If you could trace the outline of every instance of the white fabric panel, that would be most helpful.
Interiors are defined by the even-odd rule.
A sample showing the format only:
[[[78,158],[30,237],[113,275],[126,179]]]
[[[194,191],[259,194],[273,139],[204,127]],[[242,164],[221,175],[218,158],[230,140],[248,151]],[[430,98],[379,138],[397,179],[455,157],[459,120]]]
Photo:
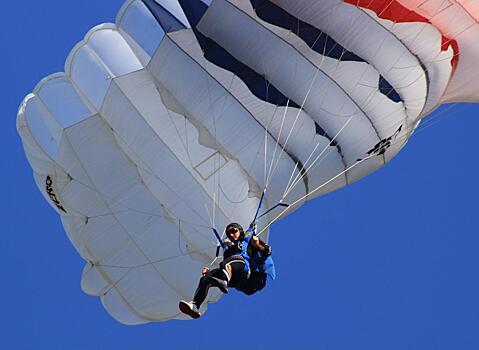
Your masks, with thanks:
[[[148,322],[152,322],[157,321],[152,319],[146,319],[144,315],[139,315],[128,303],[125,299],[116,289],[112,289],[109,293],[101,297],[101,301],[104,308],[107,310],[110,315],[120,322],[126,325],[140,325]]]
[[[158,269],[153,265],[147,265],[135,269],[133,273],[127,274],[115,287],[134,308],[138,312],[146,319],[159,320],[169,319],[179,314],[178,305],[175,301],[181,298],[186,300],[186,296],[179,296],[173,291],[168,288],[167,280],[163,278],[158,278]],[[143,287],[141,289],[137,288],[139,284]]]
[[[88,294],[99,295],[110,290],[115,283],[121,280],[127,274],[136,274],[138,269],[148,262],[139,255],[131,253],[140,249],[142,253],[149,257],[155,266],[155,270],[161,275],[163,282],[174,288],[176,292],[180,293],[180,296],[170,296],[168,303],[175,306],[178,298],[188,296],[194,290],[201,264],[194,262],[187,256],[176,256],[180,254],[186,255],[186,251],[179,250],[178,231],[177,225],[169,223],[164,219],[146,214],[141,215],[137,212],[130,211],[117,213],[114,218],[99,218],[100,222],[93,222],[91,228],[81,230],[91,232],[93,240],[107,240],[108,236],[98,235],[102,228],[106,227],[104,220],[108,222],[118,221],[123,228],[127,228],[134,234],[135,243],[126,240],[127,244],[120,244],[119,249],[115,249],[117,253],[102,261],[103,267],[90,269],[87,265],[83,276],[82,287]],[[154,305],[153,300],[159,296],[148,299],[143,293],[144,281],[140,282],[135,288],[126,288],[122,291],[122,295],[132,307],[139,307],[134,301],[137,297],[150,303],[156,308],[163,309],[163,306]],[[167,317],[164,312],[156,314],[155,319],[160,320]],[[89,241],[90,245],[97,247],[104,245],[96,241]],[[156,291],[164,300],[165,294],[162,288]],[[102,283],[100,275],[107,279],[111,282],[107,284]],[[158,278],[154,274],[147,278],[152,279]],[[116,236],[113,241],[119,241]]]
[[[416,54],[426,69],[428,77],[428,92],[426,104],[420,116],[425,116],[435,109],[440,102],[448,84],[452,73],[452,66],[451,61],[455,52],[450,46],[447,51],[441,51],[442,40],[441,33],[432,25],[425,23],[395,23],[377,18],[374,12],[368,10],[368,13],[385,27],[390,29],[411,51]]]
[[[138,174],[132,166],[128,166],[128,161],[125,156],[119,152],[111,134],[105,130],[109,127],[100,117],[96,116],[67,129],[66,134],[75,151],[76,155],[81,159],[83,167],[90,177],[98,190],[104,197],[114,199],[117,201],[121,200],[121,195],[127,195],[131,190],[138,180]],[[114,177],[110,174],[114,169],[120,171],[122,176]]]
[[[128,318],[132,316],[124,311],[129,311],[135,315],[144,323],[150,321],[160,321],[172,318],[179,314],[177,303],[173,303],[172,300],[176,299],[175,294],[169,294],[164,292],[168,290],[167,286],[162,279],[157,278],[157,272],[151,264],[134,269],[134,273],[128,273],[120,280],[117,283],[112,291],[107,294],[107,297],[114,298],[114,294],[118,294],[122,297],[117,302],[110,306],[106,305],[107,310],[123,322],[128,324]],[[138,294],[138,284],[144,287],[142,294]],[[122,308],[127,309],[122,312]],[[113,290],[118,293],[112,293]]]
[[[454,49],[450,46],[446,52],[441,49],[442,43],[442,33],[429,23],[417,23],[413,22],[403,23],[395,23],[392,21],[379,18],[375,12],[370,10],[364,9],[365,12],[393,34],[413,53],[417,56],[427,72],[428,88],[427,100],[421,116],[425,116],[438,106],[452,74],[452,66],[451,61],[454,54]],[[415,120],[410,120],[410,129],[415,122]]]
[[[143,118],[139,116],[137,111],[132,109],[131,102],[125,100],[120,91],[113,86],[106,100],[102,113],[114,128],[115,132],[121,135],[122,142],[130,148],[132,152],[125,151],[137,163],[150,164],[154,167],[148,166],[152,172],[158,174],[157,180],[161,177],[162,184],[158,186],[150,186],[148,180],[144,183],[150,188],[158,188],[163,192],[166,184],[169,190],[168,196],[163,195],[158,196],[167,206],[169,211],[181,218],[188,218],[194,222],[192,208],[202,208],[207,194],[195,197],[193,193],[198,193],[198,188],[185,186],[189,182],[180,175],[186,172],[174,157],[168,164],[164,160],[160,160],[165,153],[160,150],[166,147],[143,142],[156,139],[158,135],[148,135],[152,132],[142,118],[151,123],[149,127],[157,130],[159,134],[172,141],[172,129],[167,130],[167,118],[165,114],[162,119],[158,117],[158,113],[165,107],[158,106],[161,102],[153,85],[151,92],[156,95],[157,101],[156,109],[150,94],[141,92],[147,92],[145,81],[133,79],[139,76],[149,76],[140,72],[131,76],[127,76],[118,80],[125,91],[129,91],[129,95],[136,103],[135,107],[142,111]],[[188,238],[188,246],[192,249],[207,247],[210,254],[214,252],[215,243],[210,229],[205,229],[201,231],[189,229],[190,233],[184,235]],[[191,261],[184,258],[185,267],[189,266],[190,270],[181,273],[182,277],[181,281],[188,281],[188,288],[183,288],[184,293],[191,293],[197,280],[196,269],[191,269]],[[169,247],[168,243],[177,244],[176,236],[174,240],[169,239],[157,244],[150,242],[144,247]],[[165,224],[155,228],[154,232],[164,231]],[[226,224],[227,220],[218,216],[215,221]],[[200,223],[205,219],[205,214],[197,216]],[[250,211],[256,207],[256,200],[250,204]],[[134,223],[132,227],[140,228],[142,219],[138,223]],[[208,263],[212,259],[211,255],[203,257]],[[142,90],[136,89],[138,83],[146,89]],[[177,205],[179,198],[187,198]],[[188,278],[186,272],[195,274]],[[178,273],[179,269],[174,269],[171,273]],[[126,220],[125,225],[132,222],[131,220]],[[196,152],[201,146],[196,144]],[[140,171],[140,175],[144,179],[143,171]],[[121,104],[122,98],[126,104]],[[144,108],[151,108],[150,112]],[[177,283],[180,279],[174,278]],[[207,255],[204,250],[202,255]],[[179,264],[177,259],[174,264]],[[139,157],[141,162],[136,161]],[[171,248],[166,250],[172,252]],[[111,105],[107,101],[112,101]],[[145,103],[150,100],[150,104]],[[134,118],[137,114],[139,118]],[[135,129],[135,133],[130,132]],[[177,148],[179,146],[176,139]],[[165,169],[169,170],[165,174]],[[135,202],[144,202],[135,200]]]
[[[29,129],[36,141],[40,146],[50,157],[54,158],[58,149],[58,145],[61,141],[63,129],[86,118],[94,114],[82,100],[75,90],[68,78],[62,74],[55,74],[42,80],[35,89],[35,94],[31,95],[26,99],[21,112],[25,118],[25,126]]]
[[[475,67],[479,59],[479,28],[477,10],[477,2],[463,1],[463,3],[455,1],[430,0],[426,1],[410,0],[400,0],[399,2],[406,7],[425,17],[446,36],[457,41],[459,47],[458,58],[458,63],[449,83],[445,94],[441,102],[459,102],[463,101],[472,102],[479,101],[479,90],[477,87],[477,81],[479,78],[479,72]],[[469,9],[473,12],[468,13]]]
[[[129,305],[149,319],[160,320],[174,316],[178,313],[177,302],[178,298],[187,298],[195,286],[200,265],[190,263],[182,266],[189,267],[184,271],[176,264],[178,259],[173,258],[176,268],[169,273],[159,258],[168,258],[175,255],[179,248],[177,238],[177,229],[174,225],[165,223],[162,219],[156,218],[153,222],[149,219],[150,229],[145,232],[135,234],[135,242],[129,241],[119,252],[105,261],[106,267],[101,267],[101,271],[106,271],[116,289],[119,290]],[[115,216],[124,224],[128,218],[134,216],[138,213],[124,213]],[[141,259],[142,255],[149,256],[149,260]],[[179,274],[187,281],[180,281]],[[126,270],[120,266],[132,266]],[[126,220],[120,219],[123,214]],[[190,258],[182,257],[184,261]],[[155,259],[160,261],[155,263]],[[177,275],[172,276],[173,272]],[[195,269],[191,269],[194,265]]]
[[[100,61],[91,48],[87,46],[81,46],[75,53],[68,71],[71,75],[72,79],[89,101],[96,109],[100,108],[107,90],[111,82],[112,76]]]
[[[82,164],[95,186],[92,190],[98,193],[109,210],[115,204],[130,196],[129,192],[133,189],[138,181],[138,176],[131,167],[125,167],[124,163],[128,161],[117,151],[112,137],[106,130],[106,124],[97,116],[68,129],[66,133],[76,153],[81,160]],[[89,245],[92,255],[102,260],[113,254],[129,240],[129,236],[114,217],[105,214],[100,211],[97,215],[91,217],[84,229],[83,236],[85,240],[93,240]],[[121,173],[121,177],[111,175],[116,172]],[[88,205],[90,198],[86,197],[84,203]],[[81,196],[77,204],[82,204]]]
[[[110,29],[112,30],[105,29],[93,32],[89,38],[88,45],[94,51],[98,57],[114,76],[124,75],[143,68],[141,64],[127,43],[117,30]]]
[[[40,98],[49,112],[55,118],[55,123],[59,124],[60,134],[63,129],[72,125],[93,115],[94,114],[84,102],[75,89],[68,77],[64,75],[56,75],[43,81],[35,90],[35,92]]]
[[[136,235],[151,229],[153,222],[163,215],[163,210],[157,202],[140,194],[145,191],[138,174],[134,169],[133,164],[126,166],[129,161],[117,151],[112,135],[107,136],[106,125],[101,119],[94,118],[66,130],[69,137],[91,178],[95,179],[95,186],[115,214],[90,218],[87,225],[82,228],[82,236],[88,247],[89,254],[105,265],[135,266],[144,264],[159,257],[150,257],[142,251],[141,246],[134,240]],[[129,303],[136,308],[140,306],[132,302],[131,298],[139,298],[145,302],[147,298],[140,294],[144,287],[144,282],[139,290],[122,289],[122,293]],[[110,268],[106,269],[108,278],[114,282],[123,276],[121,269]],[[159,242],[149,242],[146,246],[158,244],[165,247],[167,242],[171,242],[168,238]],[[157,235],[165,230],[165,224],[155,226]],[[134,269],[129,273],[138,283],[138,269]],[[179,297],[175,294],[169,298],[170,304],[174,304]],[[163,295],[168,295],[168,291],[156,289],[155,291]],[[154,279],[154,274],[149,270],[147,279]],[[128,210],[133,204],[140,212]],[[142,211],[154,214],[156,206],[157,215],[141,214]],[[168,284],[177,293],[181,290],[172,285]],[[161,282],[157,288],[167,288]],[[138,207],[136,203],[140,203],[147,208]],[[95,157],[90,156],[95,153]]]
[[[186,299],[192,298],[195,289],[199,278],[198,273],[201,269],[201,262],[193,262],[191,258],[186,253],[195,251],[195,248],[189,245],[190,239],[194,234],[198,234],[197,227],[183,223],[179,228],[177,223],[172,223],[163,218],[161,218],[141,233],[136,236],[136,242],[145,254],[151,258],[156,269],[161,272],[162,277],[167,281],[174,281],[174,288]],[[205,255],[216,250],[213,244],[197,249],[198,253]],[[208,263],[211,262],[211,256],[208,256]],[[212,295],[210,300],[214,299]],[[215,295],[216,300],[218,295]]]
[[[286,0],[271,0],[298,18],[329,34],[342,46],[358,55],[375,67],[398,92],[405,104],[408,117],[412,120],[417,119],[424,107],[427,95],[427,84],[426,77],[418,59],[391,33],[373,19],[361,9],[338,0],[298,0],[293,2]]]
[[[29,101],[25,108],[25,121],[30,131],[36,142],[46,154],[52,158],[56,157],[57,149],[57,145],[61,136],[61,130],[58,125],[46,109],[44,105],[38,97],[34,96]]]
[[[216,224],[220,227],[231,221],[248,222],[258,203],[258,198],[247,198],[249,185],[247,176],[238,167],[236,160],[225,159],[216,147],[214,139],[210,136],[211,141],[205,142],[206,135],[201,136],[198,130],[185,117],[167,109],[163,104],[162,97],[148,72],[138,72],[119,78],[115,82],[119,88],[113,87],[108,99],[112,104],[105,104],[103,114],[129,149],[124,149],[137,164],[142,164],[144,169],[166,182],[165,169],[170,169],[169,173],[174,174],[173,183],[183,182],[199,188],[189,191],[182,183],[173,192],[191,194],[202,190],[201,201],[198,205],[201,209],[205,204],[211,209],[213,199],[222,205],[216,204],[218,215]],[[202,208],[198,220],[206,225],[205,214]],[[211,198],[217,191],[218,181],[222,184],[223,191],[216,193],[217,198]],[[211,175],[206,179],[201,176],[200,169]],[[135,122],[135,132],[132,132],[131,124]],[[184,202],[192,203],[190,199]]]
[[[94,261],[94,257],[91,256],[88,250],[82,237],[83,228],[87,223],[87,218],[78,216],[66,216],[62,215],[61,218],[62,224],[69,239],[82,258],[87,261]],[[84,285],[83,280],[81,285]],[[85,265],[88,266],[88,264]]]
[[[207,213],[203,210],[204,204],[211,208],[212,203],[211,192],[206,191],[201,185],[202,181],[198,174],[195,179],[193,169],[187,170],[184,165],[177,159],[176,154],[169,149],[152,129],[151,124],[155,125],[156,129],[162,128],[161,121],[157,116],[162,109],[146,111],[144,106],[150,106],[144,102],[153,99],[139,100],[144,96],[139,96],[135,78],[131,79],[126,77],[118,82],[131,94],[136,94],[137,106],[145,112],[150,114],[140,114],[132,105],[119,88],[113,86],[107,97],[102,114],[114,130],[115,134],[128,146],[130,159],[140,159],[141,163],[149,165],[143,170],[155,175],[169,190],[174,196],[158,197],[167,208],[173,212],[176,217],[185,218],[208,226]],[[217,214],[218,222],[224,224],[229,221],[219,207]],[[180,140],[176,139],[176,145],[170,143],[170,147],[182,148]],[[161,105],[161,101],[156,89],[152,89],[156,95],[157,103]],[[176,212],[178,205],[185,208],[185,213]],[[253,203],[248,207],[254,211],[255,204]],[[145,117],[151,125],[145,123]],[[194,207],[198,214],[194,215]],[[209,231],[208,238],[213,234]],[[192,166],[187,163],[188,169]],[[167,119],[167,115],[162,118]]]
[[[125,171],[124,164],[116,164],[113,150],[116,146],[102,136],[106,125],[97,116],[79,123],[75,124],[66,130],[59,144],[58,161],[68,167],[72,175],[79,174],[85,181],[94,177],[95,183],[86,186],[70,178],[55,167],[46,173],[53,174],[53,191],[69,214],[82,215],[82,218],[63,219],[72,242],[84,258],[104,263],[121,264],[125,266],[135,266],[147,262],[144,256],[130,253],[136,249],[128,232],[145,232],[148,228],[141,225],[152,221],[127,209],[134,203],[137,209],[150,213],[155,211],[152,206],[160,207],[157,216],[165,215],[163,210],[156,201],[145,197],[139,198],[140,188],[138,173],[130,173],[131,180],[138,182],[138,186],[125,183]],[[111,282],[100,283],[98,279],[88,277],[82,284],[86,291],[100,293],[107,286],[123,277],[120,268],[102,268],[104,278]],[[181,296],[192,293],[200,266],[198,262],[194,262],[188,257],[182,257],[184,268],[195,266],[193,270],[183,271],[183,275],[191,283],[186,289],[184,281],[180,281]],[[45,175],[37,175],[38,185],[48,201],[49,199],[45,192]],[[179,243],[168,236],[165,241],[160,242],[160,247],[170,247]],[[173,297],[168,303],[176,308],[178,298],[176,289]],[[153,233],[163,232],[165,224],[155,226]],[[19,130],[26,129],[26,124],[19,118],[18,124]],[[171,317],[171,315],[157,314],[155,318],[160,319]],[[108,215],[109,209],[105,207],[106,201],[115,215]],[[121,182],[116,181],[112,174],[121,175]],[[156,243],[147,241],[143,245],[148,248]],[[77,159],[82,159],[84,169],[79,167]],[[173,249],[161,257],[171,257]],[[210,243],[210,250],[212,254],[215,248]],[[134,294],[145,301],[148,298]],[[158,306],[158,310],[164,310],[165,306]],[[32,103],[36,99],[30,98],[28,102]],[[165,294],[163,289],[156,292]],[[24,110],[29,110],[27,102]],[[125,291],[126,294],[138,292]],[[112,315],[120,311],[114,310]],[[132,304],[124,310],[129,310]],[[88,175],[83,171],[87,169]]]
[[[479,62],[479,42],[477,38],[479,38],[479,25],[475,23],[466,30],[458,32],[461,33],[456,37],[460,48],[458,65],[448,86],[448,88],[442,102],[444,103],[453,102],[479,102],[479,89],[476,82],[479,80],[479,71],[477,68],[477,62]]]
[[[159,49],[149,64],[148,69],[152,74],[177,100],[188,111],[190,116],[195,119],[208,130],[216,130],[215,136],[218,144],[226,154],[230,154],[229,158],[237,159],[241,164],[243,169],[253,178],[260,188],[264,188],[264,167],[255,165],[258,151],[264,148],[264,129],[238,101],[214,79],[198,64],[167,37],[162,43]],[[276,203],[287,183],[288,178],[278,178],[271,185],[269,196],[270,203]],[[294,168],[294,162],[283,151],[278,166],[278,173],[285,174]],[[304,187],[297,188],[296,199],[301,196],[300,192],[304,192]],[[268,150],[268,157],[272,158],[274,150]],[[274,142],[268,135],[270,145]]]
[[[84,186],[90,188],[95,188],[90,178],[83,167],[81,162],[67,137],[64,132],[60,141],[58,153],[55,161],[69,176],[77,181]]]
[[[70,180],[66,186],[56,191],[56,192],[61,199],[61,203],[66,207],[68,213],[74,212],[83,217],[93,217],[101,215],[105,215],[110,213],[110,209],[105,202],[100,193],[93,187],[87,186],[75,180]],[[58,187],[58,176],[55,176],[55,183]]]
[[[327,138],[316,134],[314,122],[305,112],[293,107],[278,107],[259,99],[251,93],[246,84],[232,73],[206,60],[201,49],[194,38],[193,31],[182,31],[170,35],[170,38],[211,75],[250,112],[258,122],[272,134],[279,143],[277,151],[281,150],[282,145],[286,145],[286,151],[297,157],[303,164],[306,170],[311,166],[311,173],[308,173],[308,180],[310,189],[315,188],[326,182],[344,169],[344,165],[338,150],[335,146],[328,146],[331,142]],[[345,185],[345,176],[341,176],[336,180],[325,186],[317,195],[324,194]],[[262,166],[264,161],[260,157],[258,166]],[[271,160],[267,159],[267,168],[271,167]],[[318,158],[317,166],[314,166],[314,160]],[[277,145],[273,143],[268,146],[273,148]],[[296,169],[294,176],[298,174]],[[300,180],[298,185],[302,185]],[[289,173],[293,172],[292,168]]]
[[[479,0],[456,0],[456,2],[462,6],[473,18],[478,19],[479,19]]]
[[[45,176],[41,175],[42,176],[37,176],[35,177],[40,180],[38,182],[40,188],[45,185],[44,184]],[[55,185],[58,186],[58,182],[59,178],[55,176],[55,181],[53,187],[53,189],[54,193],[58,193],[58,187],[55,187]],[[96,247],[101,247],[110,246],[111,242],[110,241],[112,240],[107,240],[104,245],[100,244],[101,245],[93,245]],[[63,181],[59,186],[60,188],[64,188],[67,181]],[[119,238],[118,237],[118,232],[115,232],[115,239]],[[95,231],[96,235],[101,230],[96,229]],[[75,196],[74,199],[76,200],[80,199]],[[89,237],[88,236],[88,232],[87,231],[85,236]],[[58,194],[58,199],[62,199],[61,198]],[[64,206],[68,208],[67,210],[70,210],[69,209],[66,205]],[[83,231],[82,234],[85,234],[85,231]],[[105,227],[105,225],[102,226]]]
[[[364,62],[346,61],[342,61],[319,54],[310,48],[301,38],[286,30],[263,21],[255,15],[251,7],[241,2],[233,2],[263,26],[275,34],[302,54],[305,58],[338,84],[350,97],[371,121],[374,126],[380,135],[387,135],[392,133],[405,121],[406,117],[404,106],[401,102],[394,102],[384,95],[379,92],[378,85],[380,74],[370,65]]]
[[[168,280],[164,278],[162,270],[157,268],[154,264],[153,258],[146,255],[142,248],[136,241],[136,235],[134,239],[125,241],[123,245],[119,246],[115,253],[106,259],[99,268],[111,282],[111,286],[118,286],[125,277],[135,278],[138,282],[138,286],[133,286],[128,288],[124,288],[123,295],[134,308],[138,310],[139,306],[134,299],[150,300],[154,304],[154,298],[168,299],[169,303],[177,306],[175,302],[182,298],[186,297],[180,289],[176,285],[175,279]],[[157,280],[153,283],[161,287],[154,291],[159,296],[150,297],[145,297],[153,291],[146,291],[143,289],[149,282],[145,280]],[[148,270],[148,276],[142,281],[138,273],[142,268],[147,266],[153,268]],[[156,236],[164,238],[163,231],[159,231]],[[154,241],[150,241],[149,244],[156,243],[162,243],[161,239]],[[165,316],[165,312],[164,314],[157,317]],[[115,218],[119,217],[115,214]]]
[[[408,120],[405,111],[403,103],[392,101],[378,90],[378,84],[380,76],[378,72],[369,64],[362,62],[339,61],[318,54],[309,48],[301,39],[282,29],[276,28],[263,22],[266,27],[273,31],[284,40],[293,46],[313,63],[317,68],[326,73],[329,78],[333,80],[344,90],[370,121],[381,138],[385,138],[393,135],[400,126],[404,129],[401,136],[413,129],[414,121]],[[390,159],[402,146],[403,142],[399,142],[387,150],[385,158]],[[354,123],[348,124],[344,127],[348,129],[354,127]],[[315,119],[322,125],[323,120],[320,116]],[[373,140],[369,147],[375,144]],[[341,133],[338,139],[344,131],[337,131]]]
[[[337,140],[343,150],[344,159],[348,165],[354,164],[358,158],[362,158],[369,149],[381,139],[368,119],[344,91],[332,80],[302,56],[299,52],[248,16],[232,4],[222,0],[213,3],[200,23],[199,28],[204,34],[218,42],[231,54],[260,74],[264,74],[273,84],[287,96],[291,96],[298,103],[305,101],[304,106],[305,111],[313,118],[318,118],[318,123],[331,135],[337,135],[350,117],[354,116],[347,127],[338,136]],[[375,157],[368,161],[372,167],[371,171],[383,165],[383,157]],[[352,179],[364,176],[359,166],[353,169]],[[236,28],[243,28],[239,32]]]
[[[93,296],[99,296],[107,292],[108,292],[109,284],[102,275],[98,267],[91,264],[86,264],[82,272],[81,285],[82,290],[87,294]]]
[[[49,157],[47,154],[36,141],[31,132],[28,125],[25,114],[28,104],[36,97],[32,94],[29,94],[23,102],[19,110],[17,117],[17,130],[22,140],[22,144],[27,158],[34,171],[41,174],[51,174],[55,172],[55,166],[51,162]]]
[[[65,66],[66,72],[71,75],[72,80],[88,100],[97,110],[100,109],[104,98],[113,78],[118,75],[128,74],[130,72],[142,69],[143,65],[138,59],[133,51],[125,40],[112,24],[104,24],[94,28],[85,36],[84,40],[77,45],[70,54]]]
[[[127,34],[130,40],[126,38],[130,44],[133,50],[140,59],[143,64],[147,64],[150,58],[154,53],[159,45],[165,34],[164,31],[151,13],[141,0],[135,0],[126,5],[117,19],[117,25],[120,31]]]

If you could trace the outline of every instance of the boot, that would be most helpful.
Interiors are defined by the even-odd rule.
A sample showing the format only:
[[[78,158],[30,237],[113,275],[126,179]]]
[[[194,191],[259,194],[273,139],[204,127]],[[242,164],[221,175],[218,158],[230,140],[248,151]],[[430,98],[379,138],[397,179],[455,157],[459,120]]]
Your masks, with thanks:
[[[181,312],[188,315],[194,319],[200,318],[201,314],[199,311],[199,308],[192,302],[180,301],[179,304],[179,308]]]

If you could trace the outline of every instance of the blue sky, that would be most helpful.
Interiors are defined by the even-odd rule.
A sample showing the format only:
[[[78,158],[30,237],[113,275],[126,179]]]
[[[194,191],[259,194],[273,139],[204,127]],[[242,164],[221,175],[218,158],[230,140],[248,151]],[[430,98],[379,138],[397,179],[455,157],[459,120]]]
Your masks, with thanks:
[[[0,349],[153,349],[174,348],[203,349],[209,347],[280,349],[297,347],[334,350],[440,350],[444,349],[475,350],[479,349],[479,239],[477,226],[479,189],[476,139],[479,131],[479,105],[455,105],[441,121],[415,135],[405,149],[386,167],[354,185],[315,201],[273,226],[271,243],[274,248],[279,278],[264,291],[253,297],[233,293],[210,307],[208,313],[198,321],[185,322],[173,321],[130,328],[117,323],[105,312],[98,299],[84,295],[80,288],[80,278],[83,262],[64,234],[59,218],[43,199],[36,188],[15,129],[16,111],[22,99],[42,77],[63,69],[64,60],[72,47],[96,24],[113,20],[123,0],[43,1],[24,1],[4,0],[0,35],[2,44],[1,65],[4,69],[1,90],[0,106],[4,124],[1,133],[3,199],[0,203],[3,228],[0,232],[1,266]],[[251,338],[234,335],[229,342],[225,334],[241,327]]]

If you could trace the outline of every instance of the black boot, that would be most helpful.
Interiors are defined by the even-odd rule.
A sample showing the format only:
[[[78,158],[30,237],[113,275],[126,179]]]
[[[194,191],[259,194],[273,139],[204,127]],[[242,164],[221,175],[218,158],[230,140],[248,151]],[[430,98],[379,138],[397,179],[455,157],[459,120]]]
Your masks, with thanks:
[[[194,319],[200,318],[201,314],[199,311],[199,309],[194,302],[179,301],[179,308],[181,312],[188,315]]]

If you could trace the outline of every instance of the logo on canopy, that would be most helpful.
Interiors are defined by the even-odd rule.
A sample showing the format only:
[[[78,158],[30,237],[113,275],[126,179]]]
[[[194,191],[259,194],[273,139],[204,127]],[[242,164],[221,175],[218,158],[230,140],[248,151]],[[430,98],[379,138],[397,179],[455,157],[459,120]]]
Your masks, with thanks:
[[[51,177],[49,176],[47,176],[46,181],[46,191],[50,198],[57,208],[65,213],[67,213],[65,209],[60,202],[57,197],[53,189],[53,181]]]

